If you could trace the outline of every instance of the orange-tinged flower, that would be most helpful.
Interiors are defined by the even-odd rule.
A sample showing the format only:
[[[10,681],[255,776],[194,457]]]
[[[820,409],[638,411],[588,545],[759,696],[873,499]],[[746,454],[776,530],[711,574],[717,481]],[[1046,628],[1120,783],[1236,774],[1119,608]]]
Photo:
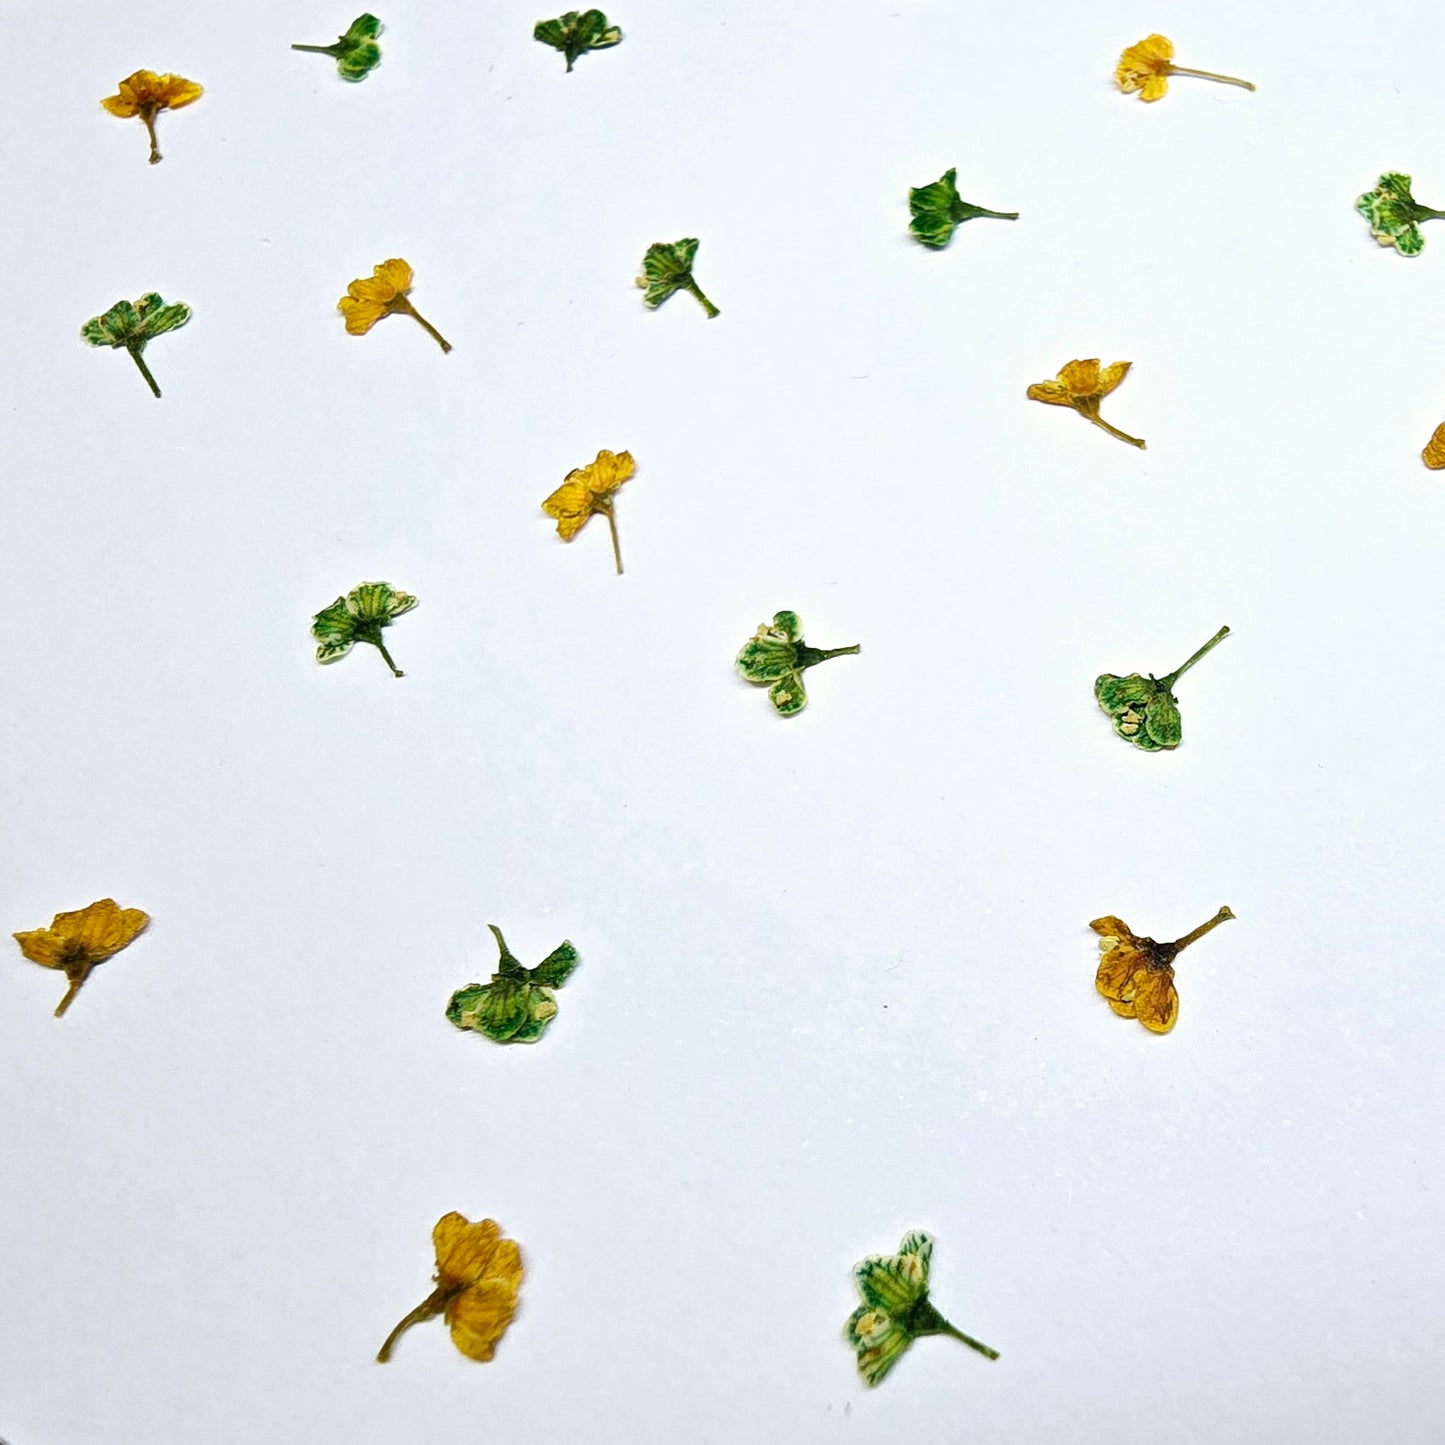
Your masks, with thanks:
[[[1120,361],[1101,368],[1099,359],[1069,361],[1057,374],[1057,380],[1031,384],[1026,393],[1030,399],[1050,404],[1068,406],[1074,409],[1087,420],[1116,437],[1141,449],[1145,449],[1146,443],[1115,428],[1098,414],[1102,399],[1116,389],[1131,369],[1132,362]]]
[[[600,451],[593,463],[568,473],[563,483],[542,504],[542,509],[557,521],[557,534],[565,541],[570,541],[594,513],[607,517],[611,532],[617,573],[623,572],[614,512],[613,494],[635,473],[635,462],[630,452],[615,453],[605,449]]]
[[[197,83],[169,73],[159,75],[147,70],[139,70],[118,84],[118,93],[99,102],[110,113],[121,118],[141,117],[150,138],[150,164],[158,163],[162,158],[158,148],[154,122],[155,116],[162,110],[181,108],[194,102],[203,94],[203,88]]]
[[[55,1011],[56,1018],[62,1016],[93,969],[129,945],[149,924],[149,916],[139,909],[121,909],[110,897],[93,903],[80,910],[56,914],[49,928],[13,934],[25,958],[43,966],[63,971],[69,981],[69,988]]]
[[[467,1357],[484,1362],[493,1359],[496,1345],[508,1327],[517,1309],[517,1296],[524,1272],[518,1243],[502,1238],[499,1224],[489,1218],[474,1224],[458,1212],[450,1212],[438,1221],[432,1233],[437,1265],[434,1292],[394,1328],[377,1355],[378,1362],[388,1362],[397,1339],[410,1325],[443,1314],[450,1328],[454,1344]]]
[[[338,309],[344,314],[346,331],[354,335],[365,335],[377,321],[390,314],[398,313],[412,316],[438,343],[445,353],[453,349],[439,332],[416,311],[408,297],[413,278],[412,267],[402,258],[393,258],[375,266],[372,277],[353,280],[347,288],[347,295],[338,302]]]
[[[1168,78],[1173,75],[1185,75],[1209,79],[1238,86],[1253,91],[1256,87],[1250,82],[1215,73],[1176,66],[1172,63],[1175,52],[1173,44],[1168,38],[1158,34],[1151,34],[1141,41],[1125,49],[1115,70],[1115,84],[1125,93],[1139,92],[1143,101],[1152,102],[1162,98],[1168,90]]]
[[[1109,915],[1092,921],[1089,927],[1100,935],[1101,958],[1096,975],[1096,988],[1117,1015],[1137,1019],[1148,1029],[1157,1033],[1169,1033],[1178,1018],[1179,1000],[1174,981],[1173,961],[1179,952],[1223,922],[1236,916],[1225,906],[1212,919],[1176,941],[1161,944],[1151,938],[1136,936],[1118,916]]]

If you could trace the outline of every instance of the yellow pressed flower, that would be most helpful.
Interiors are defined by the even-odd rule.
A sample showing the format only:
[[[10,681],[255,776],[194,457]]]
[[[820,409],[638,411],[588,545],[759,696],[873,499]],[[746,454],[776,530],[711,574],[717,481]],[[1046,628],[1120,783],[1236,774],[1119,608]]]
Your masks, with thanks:
[[[1174,45],[1168,38],[1158,34],[1152,34],[1123,52],[1115,71],[1115,84],[1125,93],[1139,92],[1143,101],[1154,102],[1168,91],[1168,76],[1185,75],[1209,79],[1238,86],[1251,91],[1257,89],[1251,82],[1215,73],[1173,65]]]
[[[452,348],[439,332],[416,311],[408,298],[413,278],[412,268],[404,259],[394,258],[375,266],[372,278],[359,278],[348,284],[347,295],[338,302],[338,309],[344,314],[347,333],[363,336],[380,318],[395,313],[410,315],[438,342],[444,352],[449,352]]]
[[[1179,952],[1223,922],[1236,917],[1228,907],[1222,907],[1213,918],[1176,941],[1160,943],[1151,938],[1134,935],[1123,921],[1113,914],[1092,921],[1088,926],[1100,936],[1101,959],[1096,971],[1096,988],[1119,1017],[1137,1018],[1150,1032],[1169,1033],[1177,1019],[1179,1007],[1173,964]]]
[[[55,1010],[55,1017],[62,1016],[93,969],[129,945],[149,924],[149,916],[139,909],[123,909],[107,897],[80,910],[56,914],[49,928],[13,934],[25,958],[43,966],[64,971],[70,987]]]
[[[1050,404],[1070,406],[1092,423],[1118,438],[1141,449],[1146,447],[1145,441],[1131,436],[1114,427],[1099,415],[1100,401],[1119,385],[1132,367],[1131,361],[1116,362],[1102,369],[1099,359],[1069,361],[1058,373],[1058,380],[1031,384],[1027,391],[1028,398]]]
[[[1422,452],[1422,459],[1427,467],[1436,470],[1445,468],[1445,422],[1442,422],[1435,430]]]
[[[99,102],[110,113],[121,118],[141,117],[150,138],[150,164],[161,161],[154,124],[155,116],[162,110],[182,108],[198,99],[204,91],[199,84],[169,73],[159,75],[147,70],[140,70],[118,83],[118,93]]]
[[[413,1324],[443,1314],[450,1328],[454,1344],[466,1357],[483,1362],[493,1359],[495,1347],[513,1319],[517,1306],[517,1296],[524,1272],[519,1246],[515,1241],[502,1239],[499,1225],[491,1218],[472,1224],[461,1213],[451,1212],[439,1219],[432,1233],[436,1259],[435,1291],[396,1325],[377,1355],[378,1362],[387,1362],[398,1337]]]
[[[569,473],[561,486],[542,503],[543,510],[557,521],[557,533],[565,541],[570,541],[594,513],[607,517],[611,531],[617,574],[623,573],[612,495],[635,473],[635,462],[630,452],[614,453],[604,448],[593,463]]]

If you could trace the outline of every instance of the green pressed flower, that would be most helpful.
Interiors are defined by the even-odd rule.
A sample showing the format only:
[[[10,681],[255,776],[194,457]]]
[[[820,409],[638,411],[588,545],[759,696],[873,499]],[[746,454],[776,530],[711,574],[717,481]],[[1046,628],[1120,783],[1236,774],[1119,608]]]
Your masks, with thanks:
[[[905,1235],[895,1256],[870,1256],[854,1267],[853,1278],[864,1303],[849,1317],[844,1334],[857,1353],[857,1366],[867,1386],[877,1386],[916,1337],[941,1334],[951,1336],[990,1359],[998,1359],[998,1352],[956,1329],[930,1304],[928,1288],[933,1238],[925,1232],[913,1231]]]
[[[955,184],[956,169],[949,169],[939,181],[917,188],[910,189],[909,200],[911,214],[910,229],[922,244],[931,249],[941,249],[947,246],[958,224],[977,217],[988,217],[1013,220],[1018,218],[1018,213],[1000,213],[965,202],[960,197]]]
[[[377,648],[395,676],[399,678],[405,675],[396,666],[382,639],[382,629],[390,625],[392,620],[415,607],[418,598],[393,588],[383,581],[361,584],[313,617],[310,633],[319,640],[315,657],[319,663],[330,663],[346,655],[357,642],[366,642]]]
[[[636,278],[636,285],[645,289],[644,302],[649,308],[656,308],[679,290],[687,290],[700,302],[709,318],[717,317],[719,311],[697,286],[692,273],[693,262],[700,242],[695,238],[685,238],[675,243],[655,243],[648,248],[643,260],[643,274]]]
[[[148,340],[183,326],[192,318],[189,306],[181,302],[167,304],[157,293],[147,293],[134,303],[121,300],[102,315],[88,320],[81,329],[81,337],[92,346],[122,348],[127,350],[155,396],[159,399],[161,392],[142,355]]]
[[[445,1014],[457,1028],[476,1031],[499,1043],[531,1043],[540,1039],[559,1009],[550,990],[563,986],[578,962],[577,951],[569,941],[565,941],[533,969],[526,968],[511,954],[498,927],[488,924],[500,949],[500,962],[488,985],[470,984],[453,993]]]
[[[1403,256],[1417,256],[1425,246],[1418,223],[1424,220],[1445,217],[1445,211],[1436,210],[1417,204],[1411,193],[1411,176],[1389,171],[1381,175],[1375,188],[1357,198],[1354,206],[1368,221],[1374,238],[1381,246],[1394,246]]]
[[[860,653],[860,644],[825,651],[808,646],[802,641],[802,624],[797,614],[791,611],[781,611],[774,615],[772,624],[760,624],[753,638],[744,645],[736,659],[737,670],[748,682],[769,687],[769,696],[777,712],[785,717],[796,714],[806,706],[807,696],[802,676],[804,670],[830,658]]]
[[[618,27],[609,25],[605,15],[600,10],[590,9],[584,12],[567,12],[558,19],[539,21],[534,28],[534,39],[560,50],[566,57],[566,70],[570,72],[577,57],[584,52],[614,46],[622,39],[622,33]]]
[[[375,39],[383,29],[382,22],[374,15],[363,13],[354,20],[346,32],[340,36],[335,44],[328,46],[293,44],[292,50],[328,55],[336,59],[338,72],[346,81],[357,82],[365,78],[381,61],[381,50]]]
[[[1177,748],[1182,738],[1182,722],[1172,686],[1176,680],[1229,634],[1230,628],[1226,626],[1171,674],[1157,680],[1152,674],[1146,678],[1137,673],[1122,677],[1106,673],[1096,679],[1094,690],[1099,706],[1111,719],[1116,733],[1142,750],[1153,751]]]

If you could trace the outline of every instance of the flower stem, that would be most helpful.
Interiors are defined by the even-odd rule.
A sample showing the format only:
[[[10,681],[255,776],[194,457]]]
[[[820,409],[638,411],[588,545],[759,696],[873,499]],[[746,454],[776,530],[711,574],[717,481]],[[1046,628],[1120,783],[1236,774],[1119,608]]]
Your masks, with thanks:
[[[610,529],[617,575],[622,575],[624,570],[620,552],[619,536],[613,506],[609,503],[600,509],[606,517]]]
[[[439,1287],[425,1300],[402,1319],[389,1334],[376,1357],[377,1362],[384,1363],[389,1361],[394,1345],[401,1335],[414,1324],[430,1319],[442,1312],[449,1297],[448,1292]]]
[[[395,664],[384,642],[378,637],[374,640],[374,644],[378,649],[395,677],[399,678],[405,675]]]
[[[700,303],[704,308],[709,319],[714,318],[720,314],[719,310],[704,294],[693,279],[690,277],[684,284],[684,289],[688,290]]]
[[[449,353],[452,349],[451,344],[404,298],[398,298],[397,310],[402,310],[409,314],[437,341],[444,353]]]
[[[1171,65],[1168,68],[1168,73],[1174,75],[1181,75],[1207,79],[1240,87],[1252,91],[1256,91],[1256,86],[1252,83],[1245,80],[1207,71]]]
[[[299,44],[293,44],[290,48],[296,51],[324,54],[333,58],[337,58],[338,50],[336,46],[322,46]]]
[[[1140,449],[1146,449],[1146,441],[1134,437],[1118,429],[1096,414],[1085,411],[1079,413],[1092,423],[1103,429],[1111,435]]]
[[[162,156],[158,148],[158,144],[154,121],[154,111],[148,108],[142,108],[139,112],[148,133],[150,144],[149,163],[153,165],[161,161]]]
[[[69,985],[66,993],[54,1011],[54,1017],[63,1017],[77,993],[88,978],[94,966],[94,962],[86,961],[75,969],[75,971],[67,974]]]
[[[1187,661],[1174,671],[1158,681],[1171,687],[1174,682],[1229,634],[1230,630],[1229,626],[1224,626],[1203,646],[1190,657]]]
[[[1019,219],[1019,213],[1002,213],[986,208],[974,206],[970,210],[970,215],[964,219],[982,217],[1013,220]]]
[[[127,349],[133,360],[152,391],[155,397],[160,398],[161,392],[155,379],[143,359],[141,352],[141,347],[128,347]]]
[[[856,644],[850,646],[821,651],[816,660],[820,662],[839,656],[859,654],[861,650],[861,644]]]
[[[953,1337],[991,1360],[999,1358],[999,1352],[945,1322],[945,1326],[941,1333]]]
[[[1175,941],[1174,948],[1178,952],[1209,932],[1223,922],[1236,918],[1229,906],[1223,906],[1214,917],[1181,938]]]

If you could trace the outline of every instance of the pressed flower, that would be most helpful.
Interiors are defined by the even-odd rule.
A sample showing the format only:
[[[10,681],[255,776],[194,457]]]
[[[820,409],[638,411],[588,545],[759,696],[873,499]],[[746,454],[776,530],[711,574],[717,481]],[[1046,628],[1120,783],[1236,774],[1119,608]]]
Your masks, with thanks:
[[[567,12],[557,19],[538,21],[534,28],[534,39],[551,46],[563,53],[566,58],[566,71],[572,71],[575,59],[584,52],[615,46],[623,36],[618,27],[609,24],[604,13],[594,8],[583,12]]]
[[[362,81],[381,61],[381,50],[376,40],[383,27],[379,19],[367,12],[357,17],[332,46],[292,44],[293,50],[327,55],[336,59],[338,72],[343,79],[354,82]]]
[[[692,269],[695,256],[700,243],[697,238],[686,238],[674,243],[655,243],[648,248],[642,263],[643,274],[636,278],[636,285],[645,290],[644,304],[654,309],[679,290],[686,290],[698,300],[709,318],[715,318],[720,312],[700,289],[694,279]]]
[[[959,224],[974,218],[985,217],[1014,220],[1018,218],[1018,213],[1000,213],[962,201],[956,187],[956,169],[951,168],[937,181],[918,188],[910,188],[909,200],[911,215],[910,230],[925,247],[937,250],[947,246]]]
[[[915,1338],[931,1335],[948,1335],[991,1359],[999,1358],[997,1351],[953,1327],[929,1301],[929,1272],[934,1239],[926,1232],[912,1231],[903,1237],[897,1255],[868,1257],[854,1267],[853,1278],[864,1303],[849,1317],[844,1335],[856,1351],[858,1370],[869,1387],[878,1385]]]
[[[376,1357],[378,1362],[388,1362],[399,1335],[415,1324],[443,1314],[457,1348],[469,1358],[483,1362],[492,1360],[496,1346],[515,1314],[524,1271],[519,1247],[515,1241],[502,1238],[499,1225],[489,1218],[473,1224],[458,1212],[451,1212],[439,1219],[432,1233],[436,1259],[435,1290],[395,1326]]]
[[[102,106],[113,115],[123,118],[141,117],[150,139],[150,164],[158,163],[162,158],[158,147],[154,119],[160,111],[181,108],[195,102],[204,92],[199,84],[169,73],[160,75],[146,70],[139,70],[118,84],[118,93],[101,101]]]
[[[1096,988],[1118,1016],[1138,1019],[1150,1032],[1169,1033],[1178,1018],[1179,1000],[1174,981],[1173,961],[1179,952],[1223,922],[1236,917],[1226,905],[1208,922],[1173,942],[1164,943],[1134,935],[1120,918],[1110,915],[1092,921],[1088,926],[1100,936],[1101,957],[1096,976]]]
[[[1151,674],[1146,678],[1137,673],[1124,676],[1105,674],[1096,679],[1094,690],[1099,706],[1110,718],[1117,734],[1143,750],[1154,751],[1178,747],[1182,737],[1182,721],[1172,687],[1178,678],[1229,634],[1229,627],[1225,626],[1175,671],[1158,680]]]
[[[1194,76],[1237,86],[1252,91],[1256,89],[1253,83],[1233,77],[1206,71],[1173,65],[1174,45],[1168,38],[1158,34],[1152,34],[1123,52],[1115,72],[1115,84],[1125,93],[1139,91],[1144,102],[1158,101],[1168,90],[1168,77],[1175,75]]]
[[[470,984],[452,994],[445,1014],[457,1028],[476,1031],[499,1043],[532,1043],[540,1039],[559,1009],[551,990],[565,984],[579,959],[572,943],[565,941],[535,967],[527,969],[511,954],[498,927],[488,925],[499,946],[500,961],[488,985]]]
[[[1058,373],[1057,380],[1031,384],[1027,391],[1028,398],[1045,403],[1072,407],[1084,418],[1117,438],[1141,449],[1146,447],[1145,441],[1131,436],[1114,427],[1099,415],[1100,402],[1119,385],[1132,367],[1132,362],[1116,362],[1102,369],[1099,360],[1095,359],[1069,361]]]
[[[1442,422],[1435,430],[1422,452],[1422,459],[1427,467],[1437,470],[1445,468],[1445,422]]]
[[[737,671],[751,683],[769,686],[769,698],[779,715],[790,716],[801,711],[808,702],[802,674],[807,668],[834,657],[860,653],[861,645],[855,645],[828,650],[816,649],[803,643],[801,619],[793,611],[779,611],[770,623],[760,624],[753,638],[744,645],[736,659]]]
[[[418,598],[394,589],[386,582],[368,582],[361,584],[313,617],[310,633],[319,640],[315,657],[319,663],[331,663],[346,655],[357,642],[369,643],[378,649],[394,675],[399,678],[405,675],[396,666],[382,639],[382,629],[390,625],[393,619],[415,608]]]
[[[121,909],[112,899],[107,898],[95,902],[82,909],[55,915],[49,928],[13,934],[26,959],[48,968],[57,969],[65,973],[70,985],[55,1011],[56,1018],[62,1016],[94,968],[128,946],[149,925],[149,915],[138,909]]]
[[[563,482],[542,504],[543,511],[556,520],[558,536],[570,542],[594,513],[605,516],[609,524],[617,573],[622,575],[623,567],[614,510],[614,494],[635,473],[635,462],[630,452],[615,453],[603,448],[592,463],[569,472]]]
[[[377,265],[371,278],[359,278],[349,283],[347,295],[338,302],[338,309],[344,314],[346,330],[352,335],[364,335],[383,317],[392,314],[404,314],[413,317],[438,343],[445,353],[453,349],[439,332],[416,311],[408,296],[413,280],[413,270],[404,259],[394,258]]]
[[[1445,217],[1445,211],[1431,209],[1416,202],[1411,193],[1412,177],[1396,172],[1381,174],[1375,188],[1357,198],[1354,206],[1367,220],[1375,240],[1382,246],[1394,246],[1401,255],[1416,256],[1423,250],[1425,242],[1419,226],[1420,221]]]
[[[126,348],[156,398],[160,398],[161,391],[142,355],[148,342],[155,337],[183,326],[191,319],[190,307],[184,303],[165,303],[157,293],[147,293],[134,303],[122,299],[105,313],[87,321],[81,329],[81,337],[94,347]]]

